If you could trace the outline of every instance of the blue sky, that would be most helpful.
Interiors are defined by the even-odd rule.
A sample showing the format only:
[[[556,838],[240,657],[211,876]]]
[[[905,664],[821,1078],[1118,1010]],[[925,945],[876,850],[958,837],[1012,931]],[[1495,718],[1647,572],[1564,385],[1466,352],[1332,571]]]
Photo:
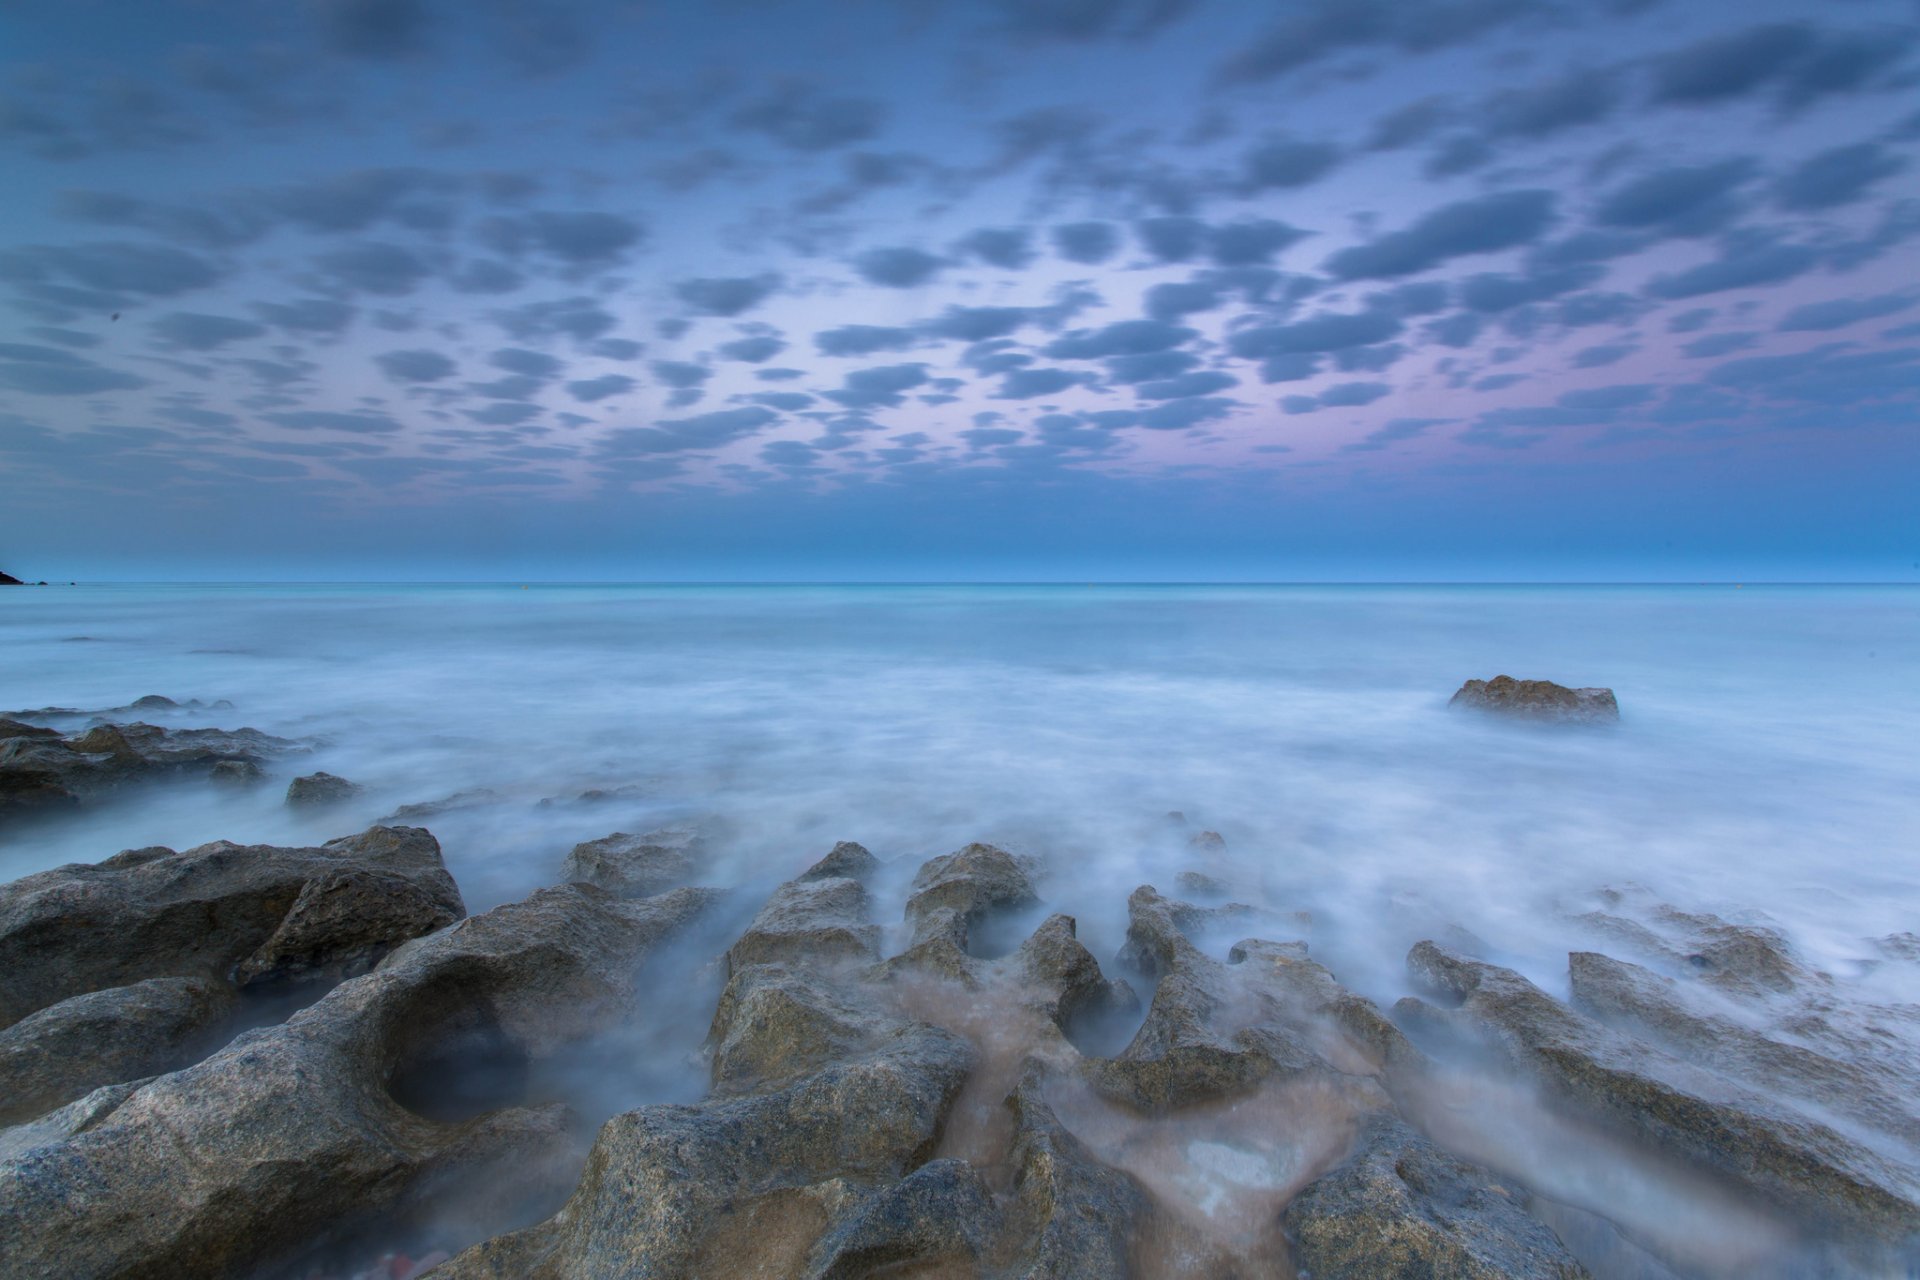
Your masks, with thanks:
[[[0,566],[29,577],[1920,579],[1920,168],[1920,7],[1910,1],[1598,0],[859,0],[572,3],[496,0],[73,3],[0,7],[0,141],[10,197],[0,204]]]

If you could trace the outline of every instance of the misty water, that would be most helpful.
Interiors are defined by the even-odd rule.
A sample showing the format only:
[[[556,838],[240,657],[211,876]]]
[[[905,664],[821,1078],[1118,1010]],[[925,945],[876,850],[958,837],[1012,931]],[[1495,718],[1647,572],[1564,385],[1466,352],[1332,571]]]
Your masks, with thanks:
[[[895,869],[882,917],[898,920],[906,879],[923,859],[980,839],[1041,859],[1046,910],[1068,911],[1103,962],[1123,943],[1128,891],[1196,868],[1233,884],[1238,897],[1301,916],[1300,936],[1343,983],[1386,1006],[1413,989],[1403,960],[1421,938],[1452,940],[1565,996],[1568,952],[1598,945],[1574,920],[1609,886],[1638,901],[1779,926],[1805,960],[1863,1001],[1920,1000],[1920,969],[1891,963],[1873,940],[1920,926],[1920,591],[1894,587],[623,587],[619,586],[99,586],[12,591],[0,603],[0,708],[113,708],[149,693],[234,706],[146,716],[166,725],[246,725],[311,745],[255,791],[174,784],[0,838],[0,879],[154,844],[313,843],[359,830],[407,805],[458,799],[426,818],[473,913],[550,885],[575,841],[693,821],[714,833],[705,883],[744,888],[736,913],[675,958],[623,1039],[585,1051],[543,1086],[577,1101],[590,1124],[628,1105],[698,1097],[719,953],[762,895],[844,840],[858,840]],[[1765,1223],[1686,1179],[1542,1123],[1507,1142],[1478,1122],[1454,1139],[1574,1204],[1638,1195],[1640,1237],[1717,1256],[1688,1265],[1733,1274],[1775,1242]],[[1462,680],[1502,673],[1615,689],[1622,720],[1611,730],[1540,729],[1447,711]],[[322,768],[365,790],[336,808],[293,810],[283,803],[285,780]],[[1536,1103],[1479,1083],[1470,1114],[1512,1118]],[[1224,853],[1195,852],[1189,836],[1219,831]]]

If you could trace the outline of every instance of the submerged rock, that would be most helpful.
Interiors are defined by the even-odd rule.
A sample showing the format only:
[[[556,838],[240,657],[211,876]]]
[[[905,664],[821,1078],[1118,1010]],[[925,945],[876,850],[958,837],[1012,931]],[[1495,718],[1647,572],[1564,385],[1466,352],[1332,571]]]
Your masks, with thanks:
[[[293,779],[287,790],[286,803],[290,806],[315,806],[335,804],[351,798],[362,790],[360,786],[344,778],[321,771]]]
[[[297,744],[250,729],[170,729],[139,722],[123,724],[100,723],[71,736],[10,717],[0,721],[0,822],[96,803],[129,786],[175,776],[210,776],[218,770],[225,781],[237,770],[259,771],[262,762],[292,750]],[[43,712],[19,712],[16,716],[76,715],[51,709]]]
[[[716,895],[692,889],[629,904],[588,886],[562,886],[469,920],[398,950],[378,970],[344,983],[282,1025],[248,1033],[196,1066],[110,1093],[82,1115],[39,1126],[46,1139],[0,1157],[0,1254],[25,1273],[97,1276],[242,1275],[271,1266],[294,1252],[457,1185],[498,1186],[519,1195],[558,1185],[570,1145],[564,1107],[520,1105],[509,1089],[449,1114],[460,1067],[480,1063],[508,1082],[535,1060],[553,1057],[631,1008],[640,959],[698,918]]]
[[[1489,712],[1519,719],[1544,722],[1607,723],[1619,720],[1618,702],[1612,690],[1605,688],[1570,688],[1542,680],[1519,680],[1500,674],[1491,680],[1470,679],[1451,697],[1449,707]]]
[[[1658,1148],[1732,1178],[1798,1220],[1837,1237],[1899,1242],[1920,1231],[1919,1176],[1835,1129],[1818,1115],[1797,1110],[1764,1085],[1755,1087],[1713,1070],[1693,1052],[1679,1057],[1564,1006],[1515,972],[1424,942],[1414,947],[1407,962],[1415,975],[1459,1004],[1443,1010],[1405,999],[1408,1014],[1424,1022],[1481,1032],[1564,1096],[1625,1126]],[[1589,999],[1601,994],[1595,965],[1583,962]],[[1615,981],[1611,999],[1625,999]]]

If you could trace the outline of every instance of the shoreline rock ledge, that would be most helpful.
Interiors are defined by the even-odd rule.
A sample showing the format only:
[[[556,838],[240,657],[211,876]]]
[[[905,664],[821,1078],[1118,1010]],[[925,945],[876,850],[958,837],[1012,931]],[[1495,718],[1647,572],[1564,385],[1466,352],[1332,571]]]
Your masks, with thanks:
[[[1449,709],[1460,708],[1538,722],[1610,724],[1619,722],[1619,711],[1615,694],[1611,688],[1571,688],[1544,680],[1521,680],[1502,674],[1490,680],[1468,679],[1449,701]]]

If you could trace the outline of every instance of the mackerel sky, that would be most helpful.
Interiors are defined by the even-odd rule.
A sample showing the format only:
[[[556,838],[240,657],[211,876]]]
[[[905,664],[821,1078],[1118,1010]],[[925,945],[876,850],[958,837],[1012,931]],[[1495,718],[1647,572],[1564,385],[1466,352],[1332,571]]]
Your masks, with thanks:
[[[561,3],[550,0],[71,0],[0,7],[0,566],[30,577],[1084,578],[1920,578],[1920,5],[1910,0],[856,0]]]

